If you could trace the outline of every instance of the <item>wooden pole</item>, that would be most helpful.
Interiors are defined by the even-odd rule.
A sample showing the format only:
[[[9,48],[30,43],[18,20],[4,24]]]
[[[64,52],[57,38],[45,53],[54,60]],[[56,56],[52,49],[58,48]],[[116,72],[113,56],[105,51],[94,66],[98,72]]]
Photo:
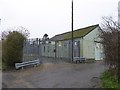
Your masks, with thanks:
[[[73,60],[73,47],[74,49],[73,42],[73,0],[72,1],[72,26],[71,24],[72,32],[72,62]]]

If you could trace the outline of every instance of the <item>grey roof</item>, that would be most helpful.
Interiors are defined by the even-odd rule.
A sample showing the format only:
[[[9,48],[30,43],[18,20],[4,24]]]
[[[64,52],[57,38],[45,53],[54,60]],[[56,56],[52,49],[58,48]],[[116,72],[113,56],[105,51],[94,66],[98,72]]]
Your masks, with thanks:
[[[56,35],[49,40],[53,41],[62,40],[64,39],[62,35]]]
[[[78,38],[83,37],[89,33],[97,27],[100,25],[98,24],[96,25],[94,25],[83,28],[79,29],[73,31],[73,34],[74,38]],[[71,39],[71,35],[72,37],[71,32],[72,31],[68,32],[56,35],[49,40],[54,41],[58,41],[67,40]]]

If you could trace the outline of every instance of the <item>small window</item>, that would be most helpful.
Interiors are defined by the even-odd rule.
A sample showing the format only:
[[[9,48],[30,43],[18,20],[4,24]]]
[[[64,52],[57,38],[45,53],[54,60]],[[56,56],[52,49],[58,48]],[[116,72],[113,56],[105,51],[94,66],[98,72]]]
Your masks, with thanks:
[[[75,42],[75,46],[77,46],[77,42]]]

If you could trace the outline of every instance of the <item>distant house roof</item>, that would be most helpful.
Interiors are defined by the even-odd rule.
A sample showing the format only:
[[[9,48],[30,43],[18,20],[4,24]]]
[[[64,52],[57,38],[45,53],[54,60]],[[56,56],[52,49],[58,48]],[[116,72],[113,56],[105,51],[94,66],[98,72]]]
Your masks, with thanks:
[[[84,37],[86,35],[100,25],[98,24],[96,25],[94,25],[83,28],[79,29],[73,31],[73,37],[76,38]],[[72,33],[71,30],[70,32],[68,32],[56,35],[49,40],[54,41],[58,41],[67,40],[71,39],[72,34],[71,36]]]

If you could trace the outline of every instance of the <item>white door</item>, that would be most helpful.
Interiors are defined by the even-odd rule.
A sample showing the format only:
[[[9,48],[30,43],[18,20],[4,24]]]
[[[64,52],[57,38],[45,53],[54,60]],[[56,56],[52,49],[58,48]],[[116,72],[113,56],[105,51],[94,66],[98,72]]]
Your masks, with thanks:
[[[95,60],[102,60],[103,56],[102,58],[102,47],[100,43],[95,43]]]

